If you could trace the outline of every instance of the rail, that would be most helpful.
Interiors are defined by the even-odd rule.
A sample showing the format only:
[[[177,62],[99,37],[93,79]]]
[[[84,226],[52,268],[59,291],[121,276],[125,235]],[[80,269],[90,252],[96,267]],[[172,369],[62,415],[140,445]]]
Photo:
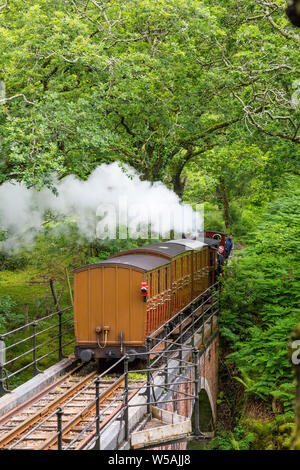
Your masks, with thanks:
[[[23,373],[32,367],[32,376],[36,375],[40,372],[38,365],[41,361],[54,354],[57,353],[56,359],[60,360],[64,358],[63,349],[74,342],[73,327],[73,317],[66,317],[66,314],[72,310],[72,306],[67,308],[54,312],[34,321],[32,321],[6,333],[0,334],[0,396],[10,392],[9,380],[15,378],[15,383],[19,384],[16,377]],[[21,345],[28,348],[19,355],[18,350]],[[63,342],[63,337],[68,337],[68,342]],[[54,349],[48,347],[53,344],[56,345]],[[52,324],[56,317],[59,320]],[[42,337],[47,333],[47,339]],[[23,379],[28,381],[28,375]],[[70,336],[73,338],[69,341]]]

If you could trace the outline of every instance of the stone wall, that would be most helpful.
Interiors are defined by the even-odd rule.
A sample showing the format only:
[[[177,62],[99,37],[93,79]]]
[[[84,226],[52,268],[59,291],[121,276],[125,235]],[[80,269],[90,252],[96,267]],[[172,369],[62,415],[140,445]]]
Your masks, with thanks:
[[[218,388],[218,361],[219,339],[218,335],[216,332],[207,348],[200,356],[198,372],[199,374],[199,393],[201,389],[205,389],[211,406],[212,416],[215,424],[216,418],[217,400]],[[180,384],[172,394],[172,401],[161,405],[163,409],[173,412],[191,419],[193,412],[194,401],[192,397],[189,399],[187,395],[193,395],[194,391],[194,386],[193,382],[194,378],[194,368],[190,368],[184,371],[184,373],[179,381],[186,382],[181,384]],[[155,450],[185,450],[187,445],[185,441],[152,448]],[[199,350],[201,354],[201,344]],[[169,396],[167,400],[171,400]],[[200,409],[200,416],[201,414],[201,407]]]

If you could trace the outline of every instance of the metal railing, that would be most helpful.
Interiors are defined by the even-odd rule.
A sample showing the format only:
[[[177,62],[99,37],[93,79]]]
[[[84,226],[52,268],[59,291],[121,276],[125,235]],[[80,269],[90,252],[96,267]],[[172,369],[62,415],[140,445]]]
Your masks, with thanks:
[[[172,402],[187,402],[195,408],[194,434],[200,436],[199,413],[199,394],[201,387],[201,377],[205,377],[205,369],[200,371],[200,359],[216,336],[217,332],[215,320],[219,313],[219,305],[220,283],[216,283],[213,287],[207,290],[167,321],[158,329],[146,338],[146,352],[141,354],[145,359],[145,368],[133,370],[129,368],[131,357],[127,355],[123,356],[108,369],[99,375],[61,406],[55,410],[20,439],[14,442],[9,448],[13,449],[45,423],[56,415],[57,423],[57,430],[39,450],[48,448],[51,443],[59,450],[81,449],[86,448],[101,449],[101,435],[105,430],[108,423],[119,421],[120,425],[120,438],[123,444],[129,443],[131,430],[129,412],[132,407],[144,407],[150,417],[151,407]],[[124,380],[123,391],[108,402],[101,402],[107,391],[101,393],[100,388],[104,377],[119,370],[123,363],[123,371],[107,389],[113,390],[119,380]],[[86,401],[86,406],[64,424],[63,417],[67,417],[66,407],[92,387],[95,399]],[[67,439],[67,444],[63,444],[64,435],[80,417],[87,423],[76,435],[72,429],[72,439]],[[133,403],[133,397],[138,394],[144,395],[145,399],[140,403]],[[200,350],[195,347],[195,334],[201,335],[201,345]],[[130,374],[143,374],[142,384],[136,379],[131,379]],[[188,391],[177,390],[182,383],[186,385]],[[101,416],[107,415],[109,409],[112,413],[101,422]],[[87,418],[86,411],[93,409],[91,416]],[[176,392],[177,397],[172,396]]]
[[[42,360],[56,353],[55,360],[59,360],[63,359],[63,348],[74,342],[73,327],[73,316],[66,318],[66,314],[72,310],[72,306],[47,315],[37,320],[28,323],[6,333],[0,335],[0,397],[10,391],[9,381],[23,373],[30,368],[32,368],[32,376],[36,375],[40,372],[38,365]],[[72,336],[72,340],[63,343],[63,338],[67,335]],[[22,353],[18,354],[19,348],[22,348]],[[28,375],[25,376],[24,381],[28,380]],[[50,345],[55,344],[54,350]],[[56,317],[56,322],[52,324]],[[13,382],[17,382],[16,378]]]

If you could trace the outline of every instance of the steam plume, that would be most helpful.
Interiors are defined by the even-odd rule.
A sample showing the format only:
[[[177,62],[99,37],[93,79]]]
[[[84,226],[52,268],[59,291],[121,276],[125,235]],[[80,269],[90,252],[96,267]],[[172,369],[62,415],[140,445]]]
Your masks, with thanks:
[[[8,239],[2,243],[2,248],[7,251],[16,250],[23,246],[32,243],[37,232],[41,230],[45,212],[50,211],[76,220],[80,233],[90,240],[97,238],[114,237],[116,224],[123,227],[119,234],[123,238],[127,236],[126,226],[129,226],[131,236],[147,238],[148,224],[151,223],[152,236],[159,233],[167,237],[170,230],[175,230],[180,237],[182,232],[195,232],[195,228],[202,229],[202,218],[199,213],[195,213],[190,206],[183,205],[177,195],[160,182],[152,183],[141,180],[138,174],[130,167],[125,167],[125,172],[117,162],[108,165],[104,164],[97,167],[87,180],[83,181],[71,175],[55,183],[58,195],[53,194],[48,188],[39,192],[34,189],[28,189],[23,183],[7,182],[0,186],[0,229],[8,231]]]

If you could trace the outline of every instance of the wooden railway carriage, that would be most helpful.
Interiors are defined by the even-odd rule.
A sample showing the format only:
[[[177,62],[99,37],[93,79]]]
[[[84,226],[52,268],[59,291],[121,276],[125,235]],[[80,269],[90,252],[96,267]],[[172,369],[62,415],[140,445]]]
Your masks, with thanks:
[[[162,243],[153,244],[122,252],[102,262],[78,268],[74,272],[74,316],[76,343],[75,355],[85,362],[93,358],[119,358],[126,352],[137,355],[145,350],[145,338],[207,288],[212,284],[212,274],[216,267],[216,257],[211,258],[209,245],[196,240],[183,239]],[[141,286],[148,292],[144,298],[141,294]]]

